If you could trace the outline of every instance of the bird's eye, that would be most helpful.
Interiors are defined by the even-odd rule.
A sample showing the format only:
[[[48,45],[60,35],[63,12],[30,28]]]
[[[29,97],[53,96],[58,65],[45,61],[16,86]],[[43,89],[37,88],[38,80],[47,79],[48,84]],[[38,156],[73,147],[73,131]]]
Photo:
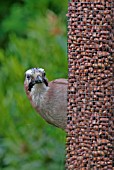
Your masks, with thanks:
[[[30,75],[26,75],[27,79],[30,79]]]

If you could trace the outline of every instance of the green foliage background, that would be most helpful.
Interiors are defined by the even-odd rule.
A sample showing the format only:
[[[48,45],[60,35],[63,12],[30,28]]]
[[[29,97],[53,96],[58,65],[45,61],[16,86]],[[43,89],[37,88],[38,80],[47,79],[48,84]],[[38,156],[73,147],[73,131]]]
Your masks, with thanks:
[[[67,78],[67,66],[66,21],[67,1],[41,0],[9,0],[0,2],[0,100],[0,166],[0,170],[64,170],[65,154],[65,133],[61,130],[51,126],[44,121],[32,108],[25,94],[23,86],[24,76],[24,72],[31,67],[41,67],[45,69],[48,79],[51,80],[62,77]]]

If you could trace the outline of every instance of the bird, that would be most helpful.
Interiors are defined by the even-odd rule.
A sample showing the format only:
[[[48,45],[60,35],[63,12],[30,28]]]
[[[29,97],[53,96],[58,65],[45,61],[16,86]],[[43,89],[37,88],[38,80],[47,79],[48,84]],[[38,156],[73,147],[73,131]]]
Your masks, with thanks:
[[[27,96],[30,101],[30,102],[33,107],[44,120],[50,124],[62,129],[65,130],[67,125],[67,91],[68,83],[67,79],[62,78],[56,79],[52,81],[48,82],[48,80],[46,77],[45,69],[37,67],[39,68],[34,68],[28,69],[25,73],[25,75],[24,88]]]

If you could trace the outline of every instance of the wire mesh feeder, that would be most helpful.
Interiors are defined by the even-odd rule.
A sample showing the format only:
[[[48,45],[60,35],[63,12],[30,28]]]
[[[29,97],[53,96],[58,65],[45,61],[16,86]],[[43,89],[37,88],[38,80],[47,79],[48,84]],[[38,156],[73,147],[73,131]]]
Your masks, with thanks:
[[[68,6],[68,56],[69,68],[68,91],[68,116],[67,129],[66,160],[66,169],[71,170],[113,170],[113,143],[114,115],[113,116],[114,108],[114,95],[113,86],[114,88],[113,69],[114,64],[113,61],[114,57],[113,48],[114,44],[113,42],[114,38],[113,21],[113,14],[114,4],[113,0],[70,0]]]

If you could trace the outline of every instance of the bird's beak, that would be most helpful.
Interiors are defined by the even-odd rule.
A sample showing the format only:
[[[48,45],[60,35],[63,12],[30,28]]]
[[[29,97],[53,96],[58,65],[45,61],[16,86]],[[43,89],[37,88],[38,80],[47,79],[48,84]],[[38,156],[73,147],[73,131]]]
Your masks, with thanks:
[[[43,81],[40,75],[38,75],[35,80],[35,84],[42,83]]]

